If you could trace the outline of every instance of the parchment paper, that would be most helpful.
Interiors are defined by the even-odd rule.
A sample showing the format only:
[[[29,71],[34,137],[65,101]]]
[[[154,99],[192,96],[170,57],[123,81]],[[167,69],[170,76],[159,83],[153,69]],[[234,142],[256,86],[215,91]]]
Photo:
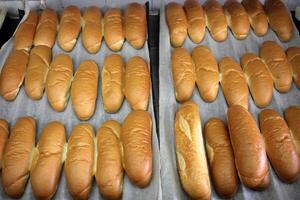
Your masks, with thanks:
[[[161,3],[160,30],[160,86],[160,111],[159,115],[160,123],[160,139],[161,161],[161,175],[162,181],[163,199],[188,199],[187,195],[182,188],[177,170],[174,139],[174,120],[176,111],[180,105],[175,99],[171,69],[170,57],[173,48],[170,46],[168,28],[165,19],[165,5],[169,2],[167,1]],[[281,43],[273,31],[269,29],[267,35],[263,37],[257,37],[251,29],[248,37],[244,40],[236,40],[228,28],[228,37],[226,41],[220,43],[213,41],[207,29],[204,40],[200,43],[209,47],[218,61],[225,56],[233,57],[238,62],[240,62],[239,58],[246,52],[250,52],[259,53],[259,48],[264,41],[269,40],[273,40],[282,45],[285,49],[291,46],[296,46],[300,47],[300,41],[299,34],[295,26],[294,29],[294,36],[290,42],[285,43]],[[260,192],[249,189],[240,184],[234,199],[278,199],[282,200],[293,199],[300,199],[300,179],[296,182],[292,184],[286,184],[280,181],[270,165],[270,186],[265,190]],[[220,86],[217,98],[213,103],[207,103],[202,100],[196,86],[191,100],[196,102],[200,108],[200,112],[202,128],[207,120],[213,117],[217,117],[226,122],[227,105]],[[273,98],[272,103],[266,108],[272,108],[278,111],[281,115],[286,108],[291,105],[300,105],[300,92],[293,82],[292,89],[287,93],[280,93],[273,89]],[[251,96],[249,94],[249,110],[257,120],[258,115],[262,109],[257,108],[254,103]],[[198,45],[187,38],[183,46],[191,53],[193,48]],[[212,194],[212,199],[221,199],[214,190],[213,184],[211,182]],[[205,0],[201,0],[202,5]],[[182,3],[183,5],[183,1],[176,1]]]
[[[68,104],[64,112],[58,113],[51,108],[47,100],[45,92],[41,100],[34,101],[27,96],[24,90],[24,86],[23,85],[18,95],[14,101],[10,102],[5,101],[1,96],[0,99],[0,118],[4,118],[9,122],[11,127],[15,123],[18,118],[22,116],[33,116],[37,121],[36,143],[38,141],[41,130],[46,124],[52,121],[60,121],[65,125],[67,136],[68,138],[73,127],[81,122],[76,116],[73,110],[71,99],[69,99]],[[94,115],[86,122],[92,124],[96,133],[96,132],[103,122],[109,119],[113,119],[122,123],[124,119],[131,110],[126,100],[124,101],[120,110],[114,114],[109,114],[104,111],[101,92],[101,72],[105,56],[112,54],[113,52],[109,50],[104,41],[98,54],[89,54],[83,47],[80,35],[74,48],[69,54],[73,58],[74,72],[80,63],[86,59],[92,59],[98,64],[99,70],[99,77],[97,102]],[[148,110],[151,114],[153,123],[152,132],[153,169],[152,179],[149,185],[143,189],[138,188],[131,183],[126,175],[124,176],[123,195],[123,199],[131,200],[132,199],[161,199],[160,163],[158,142],[156,130],[156,126],[154,118],[152,98],[152,90],[150,93]],[[141,50],[136,50],[125,41],[123,48],[118,54],[122,55],[123,59],[127,62],[130,57],[138,55],[142,57],[147,61],[149,69],[150,71],[149,60],[149,55],[147,41]],[[58,188],[56,194],[53,199],[72,199],[68,191],[64,175],[62,172]],[[13,38],[4,45],[0,51],[0,67],[2,68],[5,61],[12,48]],[[90,199],[102,199],[96,184],[95,179],[93,182],[93,187],[90,194]],[[21,199],[27,200],[35,198],[32,192],[30,182],[28,182],[24,194]],[[56,43],[52,50],[53,57],[60,53],[67,53],[58,47],[57,42]],[[0,199],[10,199],[3,191],[1,179],[0,182]],[[25,17],[29,14],[27,8]]]

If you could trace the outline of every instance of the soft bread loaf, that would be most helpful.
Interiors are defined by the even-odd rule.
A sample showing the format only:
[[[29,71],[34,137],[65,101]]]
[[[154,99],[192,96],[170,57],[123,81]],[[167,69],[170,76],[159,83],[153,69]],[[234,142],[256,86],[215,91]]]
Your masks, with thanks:
[[[9,131],[8,128],[8,124],[6,120],[4,119],[0,119],[0,169],[2,168],[3,158],[5,148],[8,138]]]
[[[238,183],[238,178],[235,166],[234,156],[232,148],[228,131],[223,121],[217,118],[211,118],[206,122],[205,127],[206,148],[210,167],[210,170],[215,187],[216,190],[221,197],[228,198],[233,197],[237,190],[239,182]]]
[[[287,8],[282,0],[266,0],[265,3],[265,10],[271,27],[277,35],[280,40],[286,42],[290,40],[293,35],[293,29],[292,20],[289,15],[289,12]]]
[[[59,45],[63,50],[68,52],[72,50],[75,45],[77,41],[77,38],[79,34],[81,26],[81,14],[79,9],[75,6],[71,5],[71,6],[66,7],[63,12],[60,22],[58,33],[58,43]]]
[[[238,173],[242,183],[247,187],[254,189],[262,189],[268,187],[269,183],[269,173],[268,164],[265,147],[264,141],[262,136],[256,124],[255,120],[251,114],[244,107],[240,105],[235,105],[228,108],[227,117],[231,142],[234,152],[235,158],[235,162]]]
[[[31,117],[23,117],[18,119],[13,127],[8,141],[6,145],[3,157],[2,164],[2,185],[5,192],[9,197],[14,198],[20,198],[25,190],[25,186],[29,177],[29,173],[31,162],[33,152],[35,144],[35,134],[36,124],[35,120]]]
[[[290,65],[286,57],[285,53],[283,49],[280,45],[273,41],[265,41],[262,45],[260,49],[260,56],[264,61],[267,65],[272,76],[274,83],[275,88],[280,92],[287,92],[291,88],[292,80],[292,73],[290,67]]]
[[[55,42],[58,25],[58,18],[56,13],[57,12],[53,10],[48,8],[42,12],[36,31],[34,39],[34,46],[44,45],[50,48],[52,48]]]
[[[292,75],[295,82],[299,89],[300,89],[300,48],[298,47],[289,47],[286,52],[287,58],[290,64],[292,71]]]
[[[224,5],[225,10],[225,14],[227,21],[227,23],[231,30],[233,34],[236,39],[245,39],[247,36],[250,28],[250,24],[247,12],[246,11],[242,5],[236,0],[227,0]]]
[[[31,51],[25,77],[25,91],[28,96],[35,100],[36,100],[40,99],[43,95],[47,75],[49,70],[52,57],[52,52],[50,47],[46,46],[35,46]]]
[[[131,182],[139,187],[146,187],[151,180],[152,172],[152,122],[150,114],[146,111],[140,110],[135,110],[128,114],[123,123],[121,130],[121,135],[120,137],[124,152],[123,157],[123,166]]]
[[[0,75],[0,91],[1,95],[5,100],[10,101],[15,99],[23,82],[25,76],[27,64],[28,62],[28,57],[29,57],[27,52],[23,50],[13,50],[6,59]]]
[[[134,56],[129,59],[126,65],[124,87],[124,94],[129,104],[132,108],[134,110],[147,110],[149,97],[150,93],[150,76],[148,67],[146,62],[143,58],[138,56]]]
[[[175,142],[177,161],[177,167],[182,185],[184,189],[192,199],[210,199],[211,193],[209,176],[206,157],[205,152],[205,148],[203,144],[203,139],[202,135],[201,126],[200,115],[198,106],[192,101],[187,101],[176,112],[174,128]]]
[[[101,46],[102,38],[103,37],[102,30],[102,15],[101,11],[98,7],[94,6],[90,6],[85,10],[83,14],[82,35],[82,39],[83,45],[88,52],[93,54],[98,52]]]
[[[123,185],[123,177],[122,154],[122,146],[120,140],[121,125],[116,121],[112,120],[108,120],[102,124],[102,126],[98,129],[97,136],[97,153],[98,151],[97,160],[97,167],[95,175],[97,185],[98,185],[101,194],[104,198],[109,199],[120,199],[122,195]],[[140,163],[136,163],[137,165]]]
[[[30,11],[26,19],[21,23],[16,32],[14,38],[13,49],[18,50],[23,50],[30,51],[30,50],[32,46],[35,32],[38,21],[38,13],[35,11]]]
[[[92,184],[94,172],[94,155],[94,132],[93,127],[89,124],[78,124],[73,128],[70,136],[68,142],[67,153],[65,162],[64,167],[64,171],[68,190],[72,197],[79,200],[88,199]]]
[[[73,67],[72,58],[65,54],[59,54],[54,57],[54,58],[51,64],[50,69],[48,73],[45,86],[45,90],[47,95],[48,100],[50,104],[53,108],[55,111],[60,112],[64,110],[67,104],[69,96],[69,91],[71,86],[71,82],[73,77]]]
[[[242,70],[240,66],[233,58],[227,57],[223,57],[220,62],[219,64],[220,68],[221,76],[220,80],[222,89],[226,100],[229,107],[233,105],[240,105],[244,107],[246,109],[248,109],[248,97],[249,93],[246,81]]]
[[[147,27],[146,10],[144,6],[138,3],[129,3],[127,7],[124,14],[125,26],[125,35],[126,39],[134,48],[139,49],[143,47],[146,39],[147,31]]]
[[[176,99],[180,102],[182,102],[186,101],[190,99],[193,93],[195,85],[195,79],[196,79],[194,62],[193,62],[192,58],[189,53],[185,48],[175,48],[172,53],[171,57],[173,82],[175,91],[175,95]]]
[[[284,116],[287,123],[291,132],[291,137],[298,153],[299,158],[300,156],[300,107],[298,106],[289,106],[284,112]]]
[[[107,45],[112,51],[118,51],[122,48],[124,41],[124,35],[122,17],[122,11],[116,8],[112,8],[107,11],[106,12],[104,18],[104,38]]]
[[[253,53],[245,53],[241,58],[241,65],[243,69],[245,77],[247,82],[253,99],[255,103],[258,107],[264,107],[270,104],[272,100],[273,84],[273,80],[267,66],[262,59],[257,56]]]
[[[259,0],[243,0],[242,3],[242,4],[244,7],[249,16],[249,21],[251,25],[253,30],[257,36],[262,36],[266,34],[268,30],[268,19],[266,14],[265,14],[263,6]]]
[[[98,88],[98,75],[99,77],[98,67],[96,63],[92,60],[83,60],[85,61],[81,62],[75,73],[74,78],[72,82],[71,93],[72,104],[75,112],[79,119],[83,120],[87,120],[93,115],[95,108],[97,96]]]
[[[218,42],[222,42],[222,41],[226,40],[227,36],[227,24],[225,14],[221,4],[216,0],[206,0],[206,1],[203,6],[205,11],[206,23],[208,29],[213,39]]]
[[[166,14],[166,19],[169,31],[171,45],[174,47],[178,47],[182,46],[183,42],[184,42],[187,35],[187,26],[188,28],[187,19],[185,13],[182,7],[182,6],[177,3],[173,2],[172,2],[168,4],[167,5],[165,10]]]
[[[192,52],[192,58],[194,62],[195,66],[196,81],[197,85],[200,95],[204,101],[211,102],[215,100],[217,96],[218,92],[219,84],[219,73],[218,64],[212,53],[208,47],[202,45],[198,45],[200,46],[195,47]]]
[[[203,9],[199,2],[196,0],[186,0],[184,4],[184,7],[187,19],[188,26],[187,27],[188,34],[191,40],[196,43],[200,43],[203,39],[205,35],[205,26],[206,28],[205,19],[205,14]]]
[[[103,66],[102,71],[102,85],[101,83],[102,91],[102,98],[104,106],[105,111],[110,113],[114,113],[118,111],[122,104],[123,103],[124,95],[122,91],[123,86],[123,82],[125,70],[125,63],[120,55],[116,54],[115,54],[110,55],[105,57]]]
[[[275,110],[269,109],[265,109],[259,114],[259,118],[260,128],[262,134],[266,145],[266,151],[272,165],[280,179],[285,182],[292,182],[296,180],[299,174],[299,158],[297,152],[293,143],[290,136],[289,129],[286,123],[282,117]]]

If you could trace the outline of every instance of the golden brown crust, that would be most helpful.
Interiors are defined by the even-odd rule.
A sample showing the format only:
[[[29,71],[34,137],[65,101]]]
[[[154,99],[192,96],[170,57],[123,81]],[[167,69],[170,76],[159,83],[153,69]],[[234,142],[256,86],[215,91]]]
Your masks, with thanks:
[[[290,129],[291,133],[291,137],[294,144],[298,153],[299,158],[300,156],[300,107],[298,106],[289,106],[284,112],[284,116],[287,123]]]
[[[4,119],[0,119],[0,170],[2,167],[3,159],[5,147],[7,143],[9,131],[8,128],[8,122]]]
[[[286,52],[287,58],[290,64],[293,77],[294,80],[299,89],[300,89],[300,48],[298,47],[289,47]]]

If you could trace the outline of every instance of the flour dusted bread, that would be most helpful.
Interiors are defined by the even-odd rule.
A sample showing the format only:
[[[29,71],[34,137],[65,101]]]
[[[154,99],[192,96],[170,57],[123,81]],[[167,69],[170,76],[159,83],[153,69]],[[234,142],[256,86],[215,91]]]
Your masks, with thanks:
[[[300,107],[298,106],[289,106],[284,112],[284,117],[290,129],[291,133],[291,137],[298,153],[299,158],[300,156]]]
[[[5,149],[2,162],[2,186],[5,192],[9,197],[14,198],[20,198],[24,192],[27,181],[29,177],[29,173],[31,162],[33,152],[35,144],[35,136],[36,124],[35,120],[31,117],[23,117],[19,118],[12,128],[11,134],[7,143]]]
[[[77,41],[77,38],[79,34],[81,26],[81,15],[80,11],[77,6],[71,5],[64,9],[60,22],[58,33],[58,43],[61,48],[65,51],[69,52],[73,49]]]
[[[7,143],[9,131],[8,128],[8,122],[4,119],[0,119],[0,169],[2,168],[3,158],[5,147]]]
[[[27,52],[23,50],[12,50],[12,51],[7,58],[1,71],[0,78],[0,93],[3,98],[8,101],[14,100],[16,97],[23,82],[25,76],[27,64],[28,62],[28,57],[29,57]]]
[[[188,28],[187,19],[185,13],[182,7],[182,6],[177,3],[173,2],[172,2],[168,4],[167,5],[165,9],[166,15],[166,19],[169,31],[171,45],[174,47],[178,47],[182,46],[183,42],[184,42],[187,35],[187,26]]]
[[[52,57],[52,52],[50,47],[46,46],[35,46],[31,51],[25,77],[25,91],[28,96],[35,100],[36,100],[40,99],[43,95],[47,75],[49,70]]]
[[[79,119],[84,120],[88,120],[93,114],[95,109],[98,90],[98,75],[99,73],[97,64],[92,60],[85,60],[80,63],[80,64],[77,69],[72,82],[71,93],[71,98],[73,107],[75,112]]]
[[[116,121],[112,120],[108,120],[101,125],[97,132],[97,153],[98,151],[97,160],[97,167],[95,175],[97,185],[98,185],[101,194],[104,198],[109,199],[120,199],[122,195],[123,185],[123,177],[124,171],[123,173],[122,158],[122,146],[120,140],[121,128],[121,124]]]
[[[300,87],[300,48],[295,46],[293,47],[289,47],[286,52],[287,58],[290,64],[293,78],[295,82],[299,89]]]

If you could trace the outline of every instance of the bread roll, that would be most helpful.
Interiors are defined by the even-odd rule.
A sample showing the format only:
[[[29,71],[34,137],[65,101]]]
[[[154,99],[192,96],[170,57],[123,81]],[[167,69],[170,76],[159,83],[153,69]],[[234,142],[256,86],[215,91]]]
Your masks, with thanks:
[[[71,195],[75,199],[88,199],[92,184],[94,172],[94,157],[94,132],[93,127],[89,124],[79,124],[73,128],[70,136],[68,141],[68,145],[66,158],[64,167],[64,171],[66,179],[68,189]]]
[[[178,47],[182,46],[185,39],[187,35],[187,26],[188,28],[187,19],[185,13],[182,7],[182,6],[177,3],[173,2],[167,4],[165,12],[166,12],[166,19],[169,31],[171,45],[174,47]]]
[[[220,67],[221,77],[221,81],[220,79],[222,89],[226,100],[229,107],[233,105],[240,105],[244,107],[246,109],[248,109],[248,93],[249,95],[247,84],[242,70],[239,64],[233,59],[229,57],[223,57],[219,63]]]
[[[223,121],[217,118],[212,118],[206,122],[205,126],[205,130],[206,146],[208,158],[210,166],[210,169],[216,190],[221,197],[229,198],[234,196],[237,190],[239,182],[238,183],[238,178],[235,166],[234,156],[233,151],[230,140],[229,134],[227,128],[223,122]]]
[[[140,110],[136,110],[128,114],[124,121],[122,126],[120,139],[123,146],[124,153],[123,158],[123,166],[131,182],[136,185],[140,187],[146,187],[151,180],[152,172],[152,122],[150,114],[146,111]]]
[[[200,95],[204,101],[211,102],[215,100],[217,96],[218,92],[219,84],[219,75],[218,64],[212,53],[208,47],[202,45],[198,45],[200,46],[195,47],[192,52],[192,57],[195,64],[195,68],[196,80],[197,85]]]
[[[210,199],[211,193],[209,177],[204,145],[203,144],[203,139],[202,135],[201,126],[200,115],[198,106],[192,101],[187,101],[177,110],[175,118],[174,132],[175,136],[175,142],[177,161],[177,167],[180,177],[181,183],[184,189],[192,199]]]
[[[50,104],[53,108],[55,111],[60,112],[64,110],[67,104],[69,96],[69,90],[71,86],[71,82],[73,77],[73,67],[72,58],[70,57],[66,54],[59,54],[54,57],[54,58],[51,64],[50,69],[48,73],[45,86],[45,90],[47,95],[48,100]]]
[[[264,11],[264,10],[263,6],[259,0],[243,0],[242,3],[249,17],[249,21],[251,25],[253,30],[257,36],[262,36],[266,34],[268,30],[268,19]]]
[[[288,41],[292,38],[293,34],[293,28],[292,21],[289,15],[289,12],[284,3],[282,0],[266,0],[265,3],[265,10],[271,27],[277,35],[281,41],[287,42]]]
[[[43,95],[46,79],[49,70],[52,57],[52,52],[50,47],[46,46],[35,46],[31,51],[25,77],[25,91],[28,96],[35,100],[36,100],[40,99]]]
[[[298,106],[289,106],[284,112],[284,116],[287,123],[290,129],[291,133],[291,137],[298,153],[299,158],[300,156],[300,107]]]
[[[31,160],[35,144],[35,134],[36,124],[35,120],[31,117],[23,117],[18,119],[18,120],[13,127],[3,155],[2,166],[2,185],[5,192],[9,197],[14,198],[19,198],[22,196],[25,189],[25,186],[29,177],[29,173],[31,162]]]
[[[150,76],[148,67],[146,61],[142,58],[138,56],[134,56],[129,59],[126,65],[125,76],[124,89],[124,93],[127,100],[129,104],[132,108],[134,110],[147,110],[149,97],[150,93]]]
[[[264,139],[266,146],[266,151],[269,158],[272,164],[272,165],[280,179],[285,182],[292,182],[296,180],[299,174],[299,160],[297,152],[293,143],[290,136],[289,129],[286,123],[282,117],[275,110],[269,109],[264,109],[259,115],[259,120],[261,132],[264,137]]]
[[[4,150],[8,139],[9,130],[8,129],[8,124],[6,120],[4,119],[0,119],[0,170],[2,167]]]
[[[98,75],[99,73],[97,64],[92,60],[84,60],[79,66],[77,69],[72,82],[71,93],[72,104],[75,112],[79,119],[84,120],[88,120],[93,114],[94,113],[97,96],[98,88]]]
[[[264,107],[270,104],[272,100],[273,84],[272,76],[271,75],[266,64],[264,63],[262,59],[261,59],[253,53],[245,53],[241,58],[241,65],[244,71],[244,73],[247,83],[248,83],[251,94],[255,103],[258,107]]]
[[[182,48],[175,48],[172,53],[171,57],[172,67],[173,82],[175,91],[175,95],[176,99],[180,102],[182,102],[186,101],[190,99],[193,93],[195,85],[195,81],[196,77],[195,72],[195,66],[191,57],[189,53],[186,49]]]
[[[123,186],[123,178],[122,155],[122,147],[120,141],[120,137],[121,125],[116,121],[112,120],[108,120],[102,124],[102,126],[98,129],[97,136],[97,150],[98,154],[97,159],[97,167],[95,176],[97,184],[100,190],[102,196],[107,199],[120,199],[122,194]]]
[[[292,75],[289,62],[288,61],[285,54],[283,49],[280,45],[273,41],[265,41],[262,45],[260,49],[260,56],[264,61],[267,65],[272,76],[274,83],[276,89],[280,92],[287,92],[291,88],[292,80]]]
[[[268,164],[265,147],[264,141],[262,136],[256,124],[255,120],[251,114],[244,107],[240,105],[235,105],[228,108],[227,117],[231,142],[234,152],[235,158],[235,162],[238,173],[241,180],[244,185],[252,189],[262,189],[268,187],[269,183],[269,173]]]
[[[206,1],[203,6],[205,10],[206,24],[209,31],[213,39],[218,42],[222,42],[222,41],[226,40],[227,36],[227,24],[225,15],[221,4],[216,0],[206,0]]]
[[[233,34],[236,39],[245,39],[247,36],[250,28],[250,24],[247,12],[246,11],[242,5],[236,0],[227,0],[224,5],[225,10],[225,14],[227,21],[227,23],[231,30]]]
[[[300,89],[300,48],[298,47],[289,47],[286,52],[287,58],[290,64],[293,78],[295,82],[299,89]]]
[[[58,26],[58,18],[56,13],[57,12],[53,10],[48,8],[42,12],[36,31],[34,39],[34,45],[37,46],[42,45],[52,48],[54,44],[56,39],[56,35]]]
[[[38,21],[38,13],[35,11],[30,11],[27,17],[20,25],[15,33],[14,38],[13,49],[18,50],[23,50],[30,51],[33,41],[36,28]]]
[[[94,6],[90,6],[84,11],[83,16],[82,35],[82,39],[83,45],[88,52],[94,54],[98,52],[101,46],[102,38],[103,37],[102,30],[102,15],[101,11],[98,7]]]
[[[55,193],[58,186],[63,162],[64,152],[64,146],[66,142],[66,135],[64,125],[59,122],[55,121],[47,124],[42,130],[38,144],[34,155],[31,169],[30,173],[31,179],[31,186],[34,194],[37,199],[51,199]]]
[[[111,54],[113,55],[106,56],[104,62],[102,70],[102,85],[101,83],[102,89],[102,98],[104,106],[105,111],[110,113],[114,113],[118,111],[122,104],[123,103],[124,95],[122,91],[123,86],[123,82],[125,70],[125,63],[120,55],[116,54]]]
[[[104,38],[107,45],[112,51],[118,51],[122,48],[124,41],[124,35],[122,21],[122,11],[116,8],[112,8],[107,11],[106,12],[104,18]]]
[[[23,50],[13,50],[6,59],[6,60],[0,74],[0,91],[1,95],[5,100],[10,101],[15,99],[23,82],[25,76],[27,64],[28,62],[28,57],[29,57],[27,52]]]
[[[124,14],[125,26],[125,35],[126,39],[134,48],[139,49],[143,47],[146,39],[147,31],[147,27],[146,10],[144,6],[138,3],[129,3],[127,7]]]
[[[58,33],[58,43],[59,45],[63,50],[68,52],[72,50],[75,45],[80,31],[81,25],[81,15],[80,11],[76,6],[72,5],[70,5],[64,9],[60,22]]]
[[[205,35],[205,26],[206,28],[205,19],[205,14],[203,9],[199,2],[196,0],[186,0],[184,4],[185,14],[186,12],[187,22],[188,24],[187,29],[189,36],[192,41],[196,43],[200,43],[203,39]]]

